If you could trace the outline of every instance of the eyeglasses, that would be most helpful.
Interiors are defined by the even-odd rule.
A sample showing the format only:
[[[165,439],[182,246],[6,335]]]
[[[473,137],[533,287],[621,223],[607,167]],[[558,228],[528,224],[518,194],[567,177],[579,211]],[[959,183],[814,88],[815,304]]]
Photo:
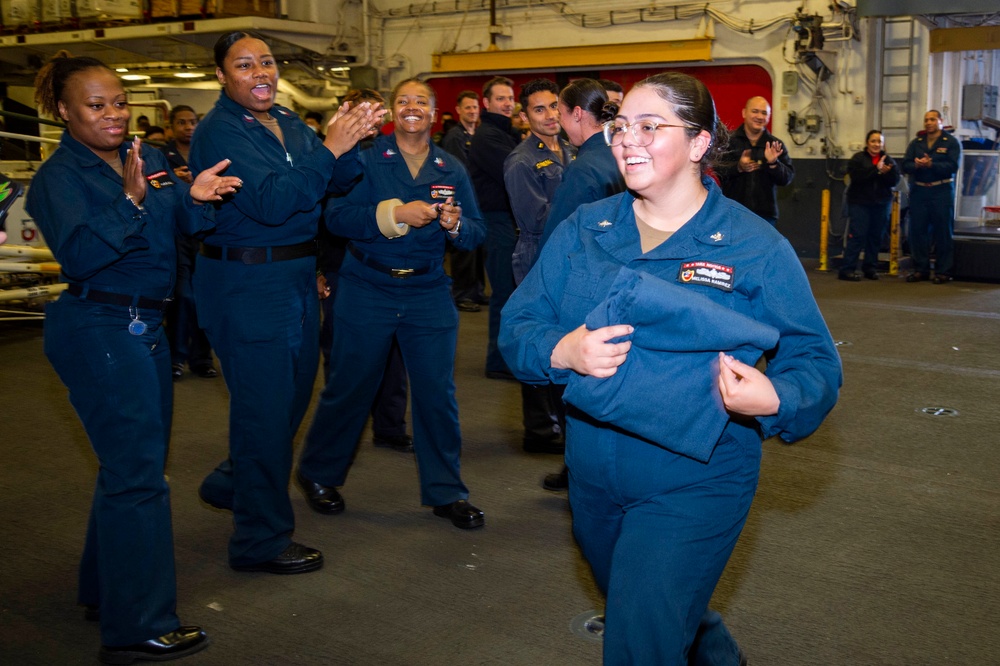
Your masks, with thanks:
[[[650,121],[639,121],[635,123],[629,123],[615,120],[603,124],[603,132],[605,140],[608,146],[616,146],[622,143],[626,131],[630,128],[637,146],[643,147],[651,144],[655,137],[655,132],[662,128],[674,127],[692,130],[697,129],[693,126],[663,123],[657,123]]]

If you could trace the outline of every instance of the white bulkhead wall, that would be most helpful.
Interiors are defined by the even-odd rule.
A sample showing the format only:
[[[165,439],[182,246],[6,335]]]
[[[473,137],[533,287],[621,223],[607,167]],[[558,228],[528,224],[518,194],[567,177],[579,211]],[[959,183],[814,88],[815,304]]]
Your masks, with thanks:
[[[866,131],[874,126],[879,117],[878,95],[882,89],[878,41],[881,25],[876,19],[852,19],[852,12],[832,11],[830,2],[822,0],[726,0],[703,2],[660,2],[652,15],[649,2],[588,0],[551,3],[523,0],[497,0],[497,47],[502,50],[691,39],[707,35],[713,38],[711,64],[758,64],[772,75],[773,131],[788,143],[791,156],[820,158],[830,149],[833,157],[848,157],[861,147]],[[285,0],[288,19],[327,22],[340,28],[336,38],[359,48],[365,41],[363,13],[369,16],[366,57],[379,72],[381,85],[386,88],[405,78],[432,72],[432,54],[444,52],[482,52],[490,48],[489,0],[442,0],[419,3],[406,0],[346,0],[331,3],[326,0]],[[826,42],[818,55],[834,74],[816,90],[814,73],[807,66],[793,63],[796,33],[792,28],[796,13],[822,16]],[[942,101],[929,102],[945,93],[928,94],[929,68],[927,50],[927,29],[917,22],[910,112],[910,128],[919,129],[924,110]],[[793,146],[787,129],[789,113],[820,115],[822,130]],[[782,74],[788,71],[800,72],[797,93],[782,95]],[[891,153],[902,154],[906,145],[889,146]],[[854,1],[834,3],[851,11]],[[637,21],[641,9],[650,20]],[[538,69],[544,71],[547,63],[539,62]],[[956,100],[949,107],[957,114]]]

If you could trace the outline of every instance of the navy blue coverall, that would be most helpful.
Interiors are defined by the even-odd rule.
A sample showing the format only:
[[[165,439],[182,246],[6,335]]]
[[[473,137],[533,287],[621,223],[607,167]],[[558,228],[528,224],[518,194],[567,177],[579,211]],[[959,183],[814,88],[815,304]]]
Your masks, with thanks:
[[[504,162],[504,179],[518,232],[512,259],[512,268],[515,285],[520,284],[537,259],[543,233],[553,197],[561,182],[565,166],[575,158],[576,148],[560,138],[561,155],[557,155],[537,136],[531,134],[507,156]],[[533,440],[563,442],[565,427],[565,411],[562,400],[562,387],[551,384],[538,386],[522,383],[521,388],[525,444],[530,447]]]
[[[408,388],[406,372],[398,345],[393,343],[382,382],[371,408],[373,439],[391,439],[406,436],[406,413]],[[320,229],[318,271],[325,277],[329,293],[326,298],[321,300],[321,325],[319,341],[323,362],[323,379],[328,382],[332,367],[336,361],[331,352],[333,337],[333,309],[338,288],[339,271],[347,252],[348,239],[330,234],[324,227]]]
[[[175,234],[179,223],[188,234],[211,228],[213,216],[211,207],[193,205],[187,185],[176,181],[162,154],[151,148],[143,152],[144,173],[149,183],[142,212],[123,196],[123,179],[100,157],[64,131],[59,149],[41,165],[28,191],[26,206],[62,267],[62,277],[78,295],[67,291],[46,308],[44,351],[69,391],[69,398],[81,420],[100,464],[79,576],[79,603],[101,608],[101,643],[107,646],[130,646],[177,630],[175,570],[169,492],[163,473],[170,435],[173,399],[169,349],[162,326],[162,302],[172,294],[175,270]],[[98,302],[109,294],[120,295],[135,306]],[[134,336],[128,328],[135,318],[146,324],[144,331]],[[123,164],[130,144],[121,145],[120,154]]]
[[[576,150],[572,145],[561,139],[562,156],[557,156],[535,135],[531,134],[508,155],[503,166],[505,184],[518,232],[516,244],[512,259],[512,266],[515,285],[519,284],[536,261],[540,247],[541,239],[554,195],[562,181],[564,170],[575,158]]]
[[[774,416],[728,420],[717,440],[707,443],[710,456],[688,457],[670,436],[653,442],[606,423],[571,405],[567,408],[567,453],[574,534],[592,567],[598,586],[607,593],[604,664],[675,666],[686,664],[701,623],[722,626],[707,606],[746,519],[758,481],[762,439],[776,435],[790,442],[812,433],[834,405],[843,378],[839,357],[794,250],[775,230],[741,206],[725,198],[711,179],[702,179],[709,195],[701,210],[662,244],[643,255],[629,192],[584,206],[555,230],[537,263],[505,307],[499,344],[513,372],[523,381],[566,383],[573,371],[551,368],[550,355],[561,338],[581,325],[608,294],[622,266],[668,281],[777,330],[780,342],[767,353],[767,374],[781,401]],[[619,401],[630,401],[652,421],[661,416],[656,394],[634,389],[642,383],[622,385]],[[687,391],[685,372],[662,378],[663,393]],[[691,395],[680,405],[696,411],[719,398],[712,390],[710,395]],[[720,656],[714,663],[734,663],[738,648],[729,636],[730,646],[712,646]],[[630,354],[619,371],[642,372]],[[698,438],[699,432],[676,433],[678,445]]]
[[[953,267],[954,255],[953,240],[955,193],[954,179],[961,162],[961,144],[955,137],[943,131],[932,146],[928,146],[926,136],[920,135],[908,144],[902,165],[903,172],[910,177],[909,236],[910,248],[914,271],[927,276],[930,271],[930,253],[933,242],[936,257],[935,272],[940,275],[949,275]],[[929,168],[916,168],[915,158],[930,156],[933,162]]]
[[[606,143],[602,132],[598,132],[586,140],[579,148],[576,157],[564,170],[562,182],[555,191],[541,240],[543,246],[558,224],[570,216],[581,204],[594,202],[625,190],[625,184],[610,147]]]
[[[325,194],[347,189],[361,173],[356,148],[337,159],[295,113],[276,104],[271,110],[284,136],[284,147],[275,135],[223,91],[215,107],[197,127],[189,159],[194,172],[228,157],[234,162],[225,175],[241,177],[244,186],[216,208],[217,231],[207,239],[196,261],[195,288],[198,316],[219,358],[230,395],[230,456],[202,484],[202,494],[214,504],[233,507],[235,530],[229,545],[229,559],[232,566],[254,565],[277,557],[290,543],[295,520],[287,490],[292,462],[292,441],[310,401],[318,365],[319,300],[317,295],[315,254],[277,261],[284,247],[301,247],[315,240]],[[205,255],[210,248],[218,258]]]
[[[430,151],[417,177],[413,178],[392,134],[377,138],[373,147],[360,153],[365,177],[345,197],[331,198],[324,218],[331,233],[353,239],[340,270],[338,291],[335,303],[332,355],[337,359],[317,406],[300,459],[299,473],[308,480],[327,486],[343,486],[369,409],[380,382],[394,337],[398,342],[411,385],[413,444],[420,476],[422,505],[439,506],[469,497],[460,475],[461,440],[454,381],[454,361],[457,343],[458,317],[450,292],[450,279],[442,270],[447,241],[464,250],[472,249],[484,240],[485,230],[468,177],[459,160],[430,142]],[[462,222],[458,234],[453,238],[435,222],[390,239],[380,232],[376,218],[377,205],[385,201],[443,203],[449,195],[462,204]]]

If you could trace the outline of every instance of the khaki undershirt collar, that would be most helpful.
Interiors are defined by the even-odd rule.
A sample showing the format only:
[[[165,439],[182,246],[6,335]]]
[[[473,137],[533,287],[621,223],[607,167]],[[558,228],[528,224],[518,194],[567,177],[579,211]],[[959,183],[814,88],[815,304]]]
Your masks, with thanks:
[[[416,179],[429,154],[430,148],[428,144],[425,149],[420,153],[411,153],[404,150],[400,147],[399,150],[405,161],[412,178]]]
[[[281,144],[284,149],[285,147],[283,137],[283,133],[277,120],[277,119],[272,116],[268,115],[268,119],[264,120],[257,118],[257,119],[262,125],[274,134]]]
[[[659,246],[673,235],[674,231],[665,231],[653,228],[646,223],[637,215],[635,217],[637,229],[639,233],[642,253],[646,254]]]

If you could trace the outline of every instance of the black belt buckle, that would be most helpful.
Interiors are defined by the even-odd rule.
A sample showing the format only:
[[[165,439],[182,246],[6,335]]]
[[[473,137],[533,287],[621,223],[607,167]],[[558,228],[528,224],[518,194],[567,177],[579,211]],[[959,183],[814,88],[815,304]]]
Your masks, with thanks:
[[[390,273],[391,277],[403,279],[411,276],[415,271],[415,269],[406,268],[400,269],[392,268],[394,269],[390,269]]]

